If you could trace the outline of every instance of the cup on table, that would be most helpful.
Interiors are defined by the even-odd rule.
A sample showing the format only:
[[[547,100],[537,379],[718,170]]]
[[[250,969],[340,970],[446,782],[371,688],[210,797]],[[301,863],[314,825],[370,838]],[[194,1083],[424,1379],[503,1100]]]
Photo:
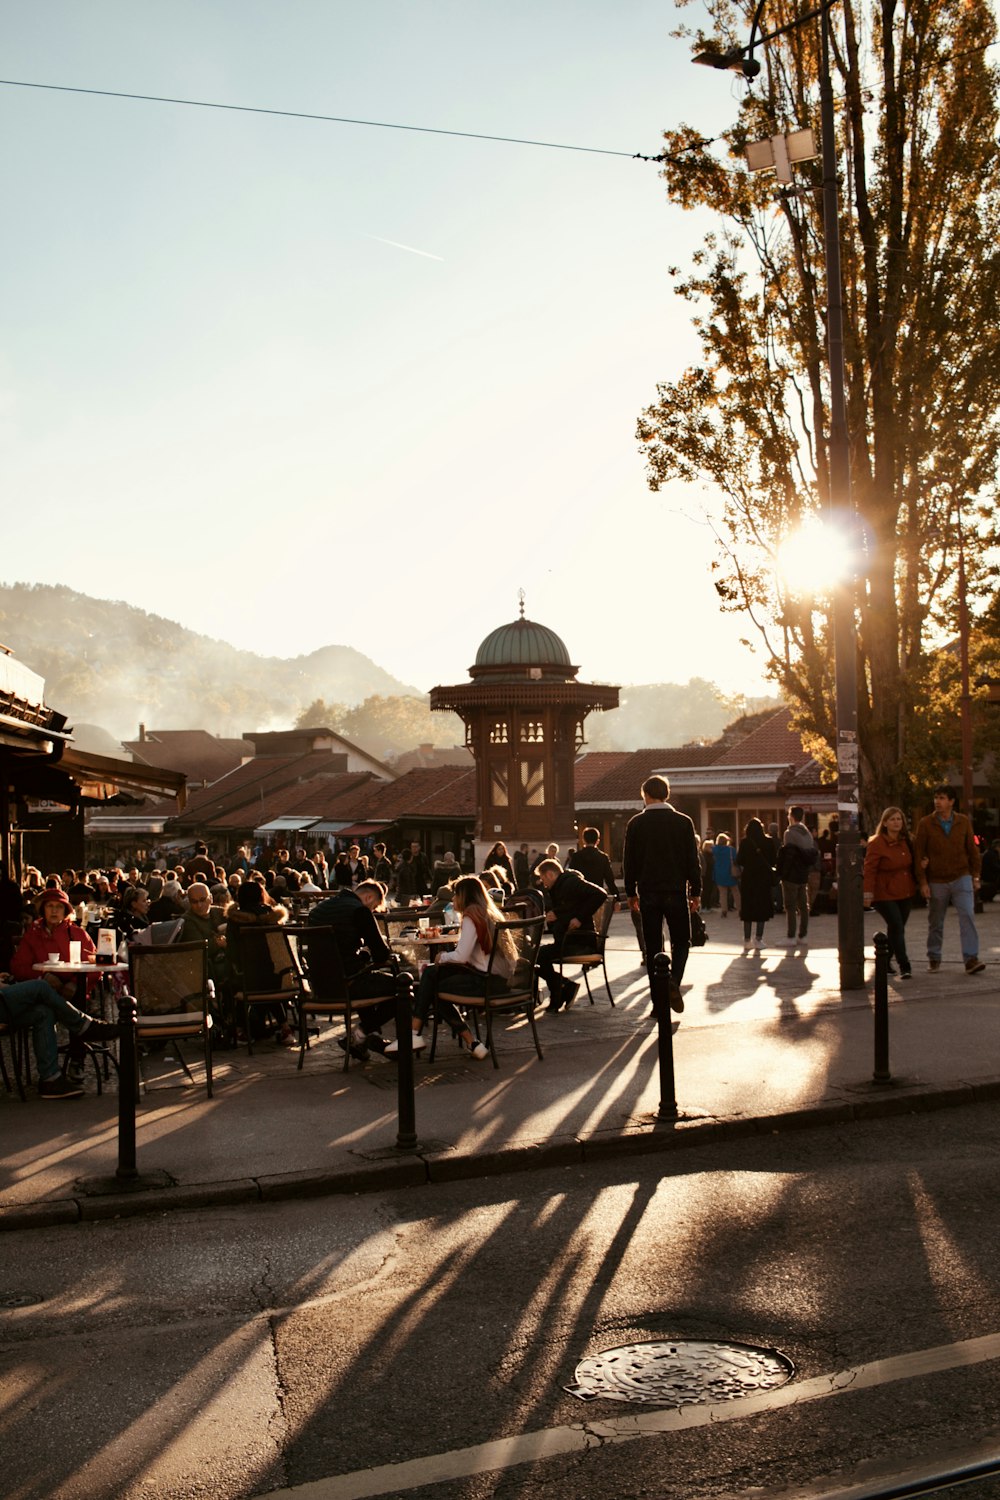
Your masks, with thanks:
[[[47,956],[48,962],[51,964],[55,964],[61,961],[59,952],[49,952]]]
[[[82,944],[79,940],[75,941],[69,941],[69,962],[77,966],[81,961]]]

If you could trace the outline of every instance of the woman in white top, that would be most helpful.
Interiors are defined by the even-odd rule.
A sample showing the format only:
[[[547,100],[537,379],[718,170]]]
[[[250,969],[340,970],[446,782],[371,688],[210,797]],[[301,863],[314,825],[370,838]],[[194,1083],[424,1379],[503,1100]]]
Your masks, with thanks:
[[[445,988],[452,994],[485,995],[486,978],[496,925],[504,919],[479,877],[467,876],[456,881],[452,889],[452,902],[461,919],[461,927],[457,944],[453,951],[440,954],[434,964],[429,964],[421,977],[416,996],[416,1013],[413,1019],[413,1046],[417,1051],[426,1044],[422,1032],[440,989]],[[474,1058],[483,1061],[489,1054],[485,1044],[477,1041],[456,1006],[449,1002],[441,1007],[439,1017],[456,1030]],[[515,954],[509,935],[503,934],[507,947],[502,947],[494,961],[491,984],[507,979],[513,971]],[[386,1047],[386,1053],[396,1052],[396,1042]]]

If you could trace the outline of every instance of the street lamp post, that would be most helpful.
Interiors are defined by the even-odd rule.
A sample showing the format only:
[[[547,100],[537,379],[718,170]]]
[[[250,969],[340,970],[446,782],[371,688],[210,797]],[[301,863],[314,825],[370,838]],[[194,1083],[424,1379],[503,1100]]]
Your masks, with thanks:
[[[855,537],[851,484],[850,446],[847,422],[839,211],[837,181],[833,89],[830,68],[830,0],[766,36],[756,35],[765,0],[760,0],[754,13],[748,46],[721,52],[705,51],[694,59],[700,64],[740,72],[750,80],[760,73],[760,64],[752,56],[755,44],[770,40],[819,15],[821,22],[821,60],[820,83],[824,250],[827,287],[827,331],[830,395],[829,472],[828,513],[830,520]],[[837,853],[838,889],[838,948],[841,991],[864,988],[864,950],[861,854],[858,811],[857,666],[856,662],[855,579],[853,572],[834,587],[832,604],[835,669],[838,836]]]

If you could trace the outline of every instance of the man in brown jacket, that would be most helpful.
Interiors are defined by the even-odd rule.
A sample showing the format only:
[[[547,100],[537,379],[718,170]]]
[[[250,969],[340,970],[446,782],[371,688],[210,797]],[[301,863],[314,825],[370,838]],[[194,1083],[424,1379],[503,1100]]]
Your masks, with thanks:
[[[974,918],[974,890],[979,886],[980,858],[970,819],[956,810],[957,794],[954,786],[940,785],[934,791],[934,812],[917,822],[914,839],[914,859],[921,892],[929,902],[927,950],[929,971],[940,970],[944,921],[949,904],[954,905],[959,915],[961,944],[966,973],[981,973],[986,965],[978,957],[978,936]]]

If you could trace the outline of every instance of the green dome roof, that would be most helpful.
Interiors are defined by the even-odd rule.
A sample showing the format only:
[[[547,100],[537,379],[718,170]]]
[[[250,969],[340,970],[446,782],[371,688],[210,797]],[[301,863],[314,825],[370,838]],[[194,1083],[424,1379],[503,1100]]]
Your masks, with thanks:
[[[564,643],[551,629],[522,617],[491,632],[480,645],[475,660],[475,668],[528,667],[571,668],[570,656]]]

